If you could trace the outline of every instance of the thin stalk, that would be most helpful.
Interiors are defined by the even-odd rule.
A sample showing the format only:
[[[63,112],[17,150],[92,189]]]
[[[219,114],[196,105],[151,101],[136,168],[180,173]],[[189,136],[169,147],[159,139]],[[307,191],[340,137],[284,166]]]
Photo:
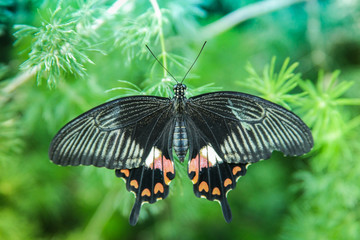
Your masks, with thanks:
[[[162,61],[162,65],[164,66],[163,70],[164,78],[168,77],[167,76],[167,70],[166,72],[167,66],[166,52],[165,45],[165,41],[163,31],[162,14],[159,6],[156,0],[150,0],[150,2],[155,12],[155,14],[158,20],[159,30],[159,35],[161,50]]]
[[[105,21],[115,15],[119,10],[127,1],[128,0],[118,0],[115,2],[107,9],[106,14],[104,14],[102,18],[97,19],[93,25],[90,27],[94,30],[96,30],[103,25]]]
[[[114,204],[113,204],[117,194],[118,194],[119,189],[113,187],[104,197],[101,203],[92,217],[85,229],[83,233],[83,237],[80,239],[90,239],[88,240],[97,239],[101,239],[100,237],[103,229],[105,225],[111,217],[113,214],[115,210]]]
[[[265,1],[260,1],[246,6],[234,11],[214,22],[202,28],[199,35],[202,39],[201,40],[205,39],[206,40],[214,37],[228,30],[242,22],[243,22],[249,19],[257,17],[264,14],[278,10],[297,3],[308,1],[306,0],[269,0]]]
[[[336,104],[339,105],[360,105],[360,98],[343,98],[335,100]]]
[[[34,76],[35,76],[40,67],[38,64],[37,66],[26,71],[18,75],[11,79],[9,84],[5,86],[2,90],[4,93],[8,94],[12,92],[18,87],[25,83],[26,82]]]

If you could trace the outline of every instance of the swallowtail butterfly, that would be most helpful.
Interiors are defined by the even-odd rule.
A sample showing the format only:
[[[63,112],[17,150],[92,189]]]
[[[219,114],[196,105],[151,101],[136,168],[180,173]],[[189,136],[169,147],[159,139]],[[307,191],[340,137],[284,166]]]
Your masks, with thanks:
[[[189,98],[185,97],[186,85],[178,82],[174,87],[174,96],[170,98],[154,96],[133,96],[120,98],[96,107],[82,114],[64,126],[53,139],[49,151],[49,157],[56,164],[64,166],[90,165],[114,169],[117,176],[125,179],[127,190],[135,194],[136,200],[130,215],[130,225],[136,225],[143,202],[153,203],[168,196],[170,182],[175,178],[174,153],[182,163],[188,154],[188,175],[193,184],[193,190],[196,196],[219,202],[226,222],[231,222],[232,216],[227,199],[227,193],[236,187],[236,183],[240,176],[244,176],[250,164],[270,157],[274,150],[283,152],[286,156],[298,156],[309,152],[313,146],[313,139],[310,130],[298,116],[278,105],[258,97],[244,93],[227,91],[207,93]]]

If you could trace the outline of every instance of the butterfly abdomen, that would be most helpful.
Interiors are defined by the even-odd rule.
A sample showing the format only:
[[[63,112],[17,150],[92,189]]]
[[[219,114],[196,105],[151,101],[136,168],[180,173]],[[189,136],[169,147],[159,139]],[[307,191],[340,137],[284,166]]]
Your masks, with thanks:
[[[180,161],[183,162],[187,152],[188,148],[188,139],[186,130],[184,122],[182,119],[177,119],[176,122],[174,130],[173,139],[173,148]]]

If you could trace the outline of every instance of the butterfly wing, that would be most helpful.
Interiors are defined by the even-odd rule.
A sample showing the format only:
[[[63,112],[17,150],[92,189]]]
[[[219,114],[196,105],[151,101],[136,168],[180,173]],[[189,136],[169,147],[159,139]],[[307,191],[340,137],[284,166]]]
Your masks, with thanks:
[[[175,120],[173,116],[171,99],[149,96],[132,96],[134,97],[121,98],[94,108],[76,118],[62,128],[52,141],[49,152],[50,159],[55,163],[61,165],[91,165],[116,169],[116,175],[125,179],[127,190],[135,193],[136,199],[130,217],[130,224],[135,225],[138,219],[142,202],[153,203],[160,199],[166,198],[169,192],[169,184],[175,176],[175,171],[172,159],[172,142]]]
[[[105,167],[111,169],[128,169],[137,168],[143,165],[152,147],[156,144],[160,145],[164,155],[168,158],[172,152],[171,147],[172,136],[168,134],[163,134],[164,130],[171,131],[172,125],[172,116],[170,99],[150,96],[134,96],[119,99],[109,102],[94,108],[76,118],[63,127],[53,139],[49,151],[49,157],[54,163],[65,166],[68,165],[93,165],[99,167]],[[161,139],[161,136],[169,137],[169,139]]]
[[[213,146],[217,154],[225,161],[229,163],[252,163],[260,160],[269,158],[274,150],[283,152],[286,156],[298,156],[310,151],[313,146],[313,139],[310,130],[300,118],[293,113],[278,105],[258,97],[242,93],[234,92],[215,92],[197,96],[189,99],[188,104],[188,116],[191,116],[194,125],[203,134],[203,138]],[[194,157],[198,152],[194,152],[190,154]]]
[[[165,199],[169,192],[169,185],[171,181],[175,176],[175,171],[173,161],[167,159],[157,147],[153,147],[148,156],[146,160],[146,165],[138,168],[132,169],[117,169],[116,174],[117,176],[125,179],[126,183],[127,190],[132,192],[135,194],[136,200],[130,215],[130,224],[134,225],[137,223],[141,207],[143,202],[147,202],[152,204],[161,199]]]
[[[187,102],[186,125],[190,146],[188,174],[193,183],[194,192],[196,196],[218,201],[221,205],[224,217],[227,222],[231,221],[231,212],[226,196],[228,192],[236,187],[236,181],[242,176],[246,174],[246,170],[249,164],[260,160],[269,158],[273,150],[282,151],[285,155],[296,156],[309,152],[313,145],[312,135],[308,127],[296,115],[280,106],[260,98],[248,94],[233,92],[217,92],[200,95],[192,98]]]

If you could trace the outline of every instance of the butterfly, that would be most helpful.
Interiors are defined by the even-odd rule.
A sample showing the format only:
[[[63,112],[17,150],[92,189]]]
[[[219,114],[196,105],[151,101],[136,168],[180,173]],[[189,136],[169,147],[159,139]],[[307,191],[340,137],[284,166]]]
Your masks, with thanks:
[[[100,105],[82,114],[64,126],[53,139],[49,151],[49,158],[56,164],[64,166],[91,165],[115,170],[116,176],[125,179],[127,190],[135,193],[135,202],[130,215],[130,224],[135,225],[138,220],[142,203],[153,203],[168,196],[170,183],[175,177],[174,161],[176,156],[181,163],[188,159],[188,175],[193,184],[193,190],[196,196],[219,202],[226,222],[232,221],[232,214],[227,199],[227,193],[236,187],[237,180],[246,174],[247,168],[250,164],[269,158],[274,150],[280,151],[287,156],[298,156],[309,152],[313,146],[313,138],[310,130],[299,117],[287,109],[259,97],[239,92],[224,91],[207,93],[188,98],[185,95],[187,86],[181,82],[174,85],[172,98],[145,95],[124,97]]]

